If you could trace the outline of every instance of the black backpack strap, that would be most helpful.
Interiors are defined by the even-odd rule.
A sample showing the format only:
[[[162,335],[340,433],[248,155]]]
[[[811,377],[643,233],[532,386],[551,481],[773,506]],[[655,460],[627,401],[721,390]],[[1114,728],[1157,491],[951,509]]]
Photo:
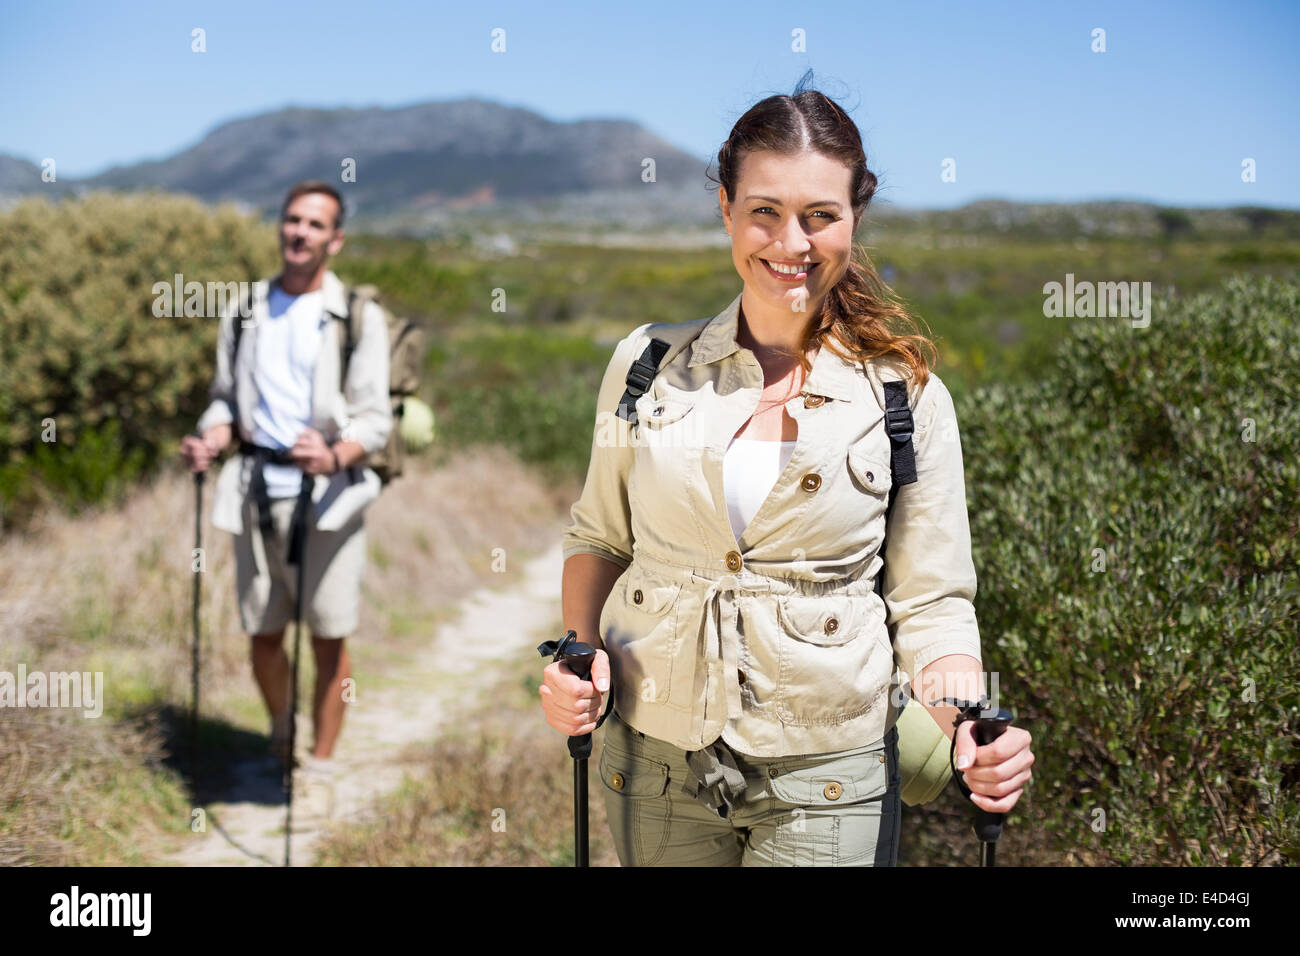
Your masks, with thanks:
[[[263,468],[265,464],[295,465],[287,449],[277,449],[258,445],[241,439],[239,445],[239,454],[253,458],[252,470],[249,488],[249,494],[258,508],[259,524],[264,538],[273,533],[273,523],[267,486],[265,482]]]
[[[230,370],[233,378],[241,339],[243,331],[243,313],[249,304],[249,297],[242,296],[237,300],[235,309],[231,317],[233,342],[229,360]]]
[[[344,328],[344,332],[341,341],[340,364],[340,394],[344,391],[351,359],[356,347],[356,337],[354,331],[354,323],[358,321],[357,311],[358,303],[362,298],[357,288],[353,288],[349,291],[348,298],[347,311],[342,320]]]
[[[891,486],[888,498],[885,521],[887,530],[895,499],[900,486],[917,482],[917,475],[914,448],[912,443],[914,422],[908,399],[906,383],[901,381],[887,381],[883,383],[886,401],[885,416],[886,431],[890,440],[891,462]],[[876,592],[883,599],[885,570],[883,563],[876,581]],[[885,557],[886,541],[882,543],[879,553],[883,562]]]
[[[229,358],[229,367],[233,384],[232,393],[232,402],[234,414],[234,421],[232,425],[232,430],[235,437],[239,438],[239,413],[237,405],[234,399],[238,392],[238,381],[236,377],[236,365],[243,329],[243,313],[247,308],[251,309],[251,289],[248,296],[241,295],[237,301],[235,309],[231,316],[232,330],[232,346]]]
[[[653,338],[640,357],[631,364],[626,377],[626,389],[618,405],[617,415],[635,426],[638,422],[635,404],[638,398],[646,392],[657,373],[660,363],[670,347],[670,343],[662,339]]]
[[[892,476],[891,501],[899,485],[914,483],[917,479],[916,464],[912,442],[914,423],[908,400],[906,383],[901,381],[888,381],[883,383],[886,399],[885,422],[891,445],[891,472]]]

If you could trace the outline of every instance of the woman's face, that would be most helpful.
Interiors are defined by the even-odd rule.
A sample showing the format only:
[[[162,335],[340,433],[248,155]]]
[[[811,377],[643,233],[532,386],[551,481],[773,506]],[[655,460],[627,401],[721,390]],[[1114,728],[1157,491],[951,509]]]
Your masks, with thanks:
[[[838,160],[813,151],[786,154],[768,151],[753,151],[742,157],[733,204],[728,201],[724,188],[718,189],[725,226],[732,239],[732,260],[750,295],[772,307],[814,316],[827,294],[849,267],[855,224],[850,198],[851,170]]]

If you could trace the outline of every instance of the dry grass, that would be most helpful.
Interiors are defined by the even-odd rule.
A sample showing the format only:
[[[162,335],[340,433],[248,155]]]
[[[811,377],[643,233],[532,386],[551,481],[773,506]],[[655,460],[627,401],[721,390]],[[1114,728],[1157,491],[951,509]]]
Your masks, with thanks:
[[[0,710],[0,866],[29,865],[139,865],[149,863],[148,846],[165,834],[183,832],[188,822],[190,802],[175,772],[161,764],[165,738],[157,720],[122,722],[84,719],[78,712],[55,710]]]
[[[161,828],[139,821],[171,818],[161,829],[189,823],[186,782],[168,762],[184,743],[176,738],[189,705],[194,487],[189,475],[176,471],[137,488],[119,508],[92,511],[74,518],[51,512],[36,519],[27,533],[0,538],[0,669],[104,671],[105,716],[89,721],[76,711],[0,710],[0,862],[109,864],[141,861],[141,844]],[[359,676],[375,661],[415,646],[467,591],[502,579],[491,571],[493,548],[503,548],[513,571],[533,552],[553,542],[557,520],[577,493],[576,487],[549,489],[506,451],[481,447],[438,462],[408,461],[408,474],[392,485],[366,515],[371,560],[363,588],[362,623],[352,647]],[[205,484],[203,541],[207,554],[202,584],[204,748],[265,733],[265,718],[252,681],[236,603],[231,537],[209,525],[213,480]]]
[[[370,822],[339,827],[321,847],[318,862],[325,865],[497,866],[573,866],[573,765],[562,736],[544,724],[537,691],[544,660],[518,661],[487,697],[497,703],[491,710],[469,717],[461,731],[408,751],[419,763],[402,788],[378,803]],[[597,768],[602,734],[598,733],[589,766],[589,823],[591,866],[618,866],[609,832]]]
[[[501,580],[492,570],[493,549],[502,548],[512,571],[522,566],[528,556],[554,543],[557,519],[563,517],[581,489],[573,483],[555,489],[542,486],[534,473],[507,452],[492,446],[459,453],[453,461],[445,459],[432,466],[421,464],[416,474],[404,476],[388,488],[367,514],[367,531],[371,562],[364,587],[367,606],[359,636],[363,640],[393,631],[385,616],[413,610],[419,613],[456,604],[470,589]]]

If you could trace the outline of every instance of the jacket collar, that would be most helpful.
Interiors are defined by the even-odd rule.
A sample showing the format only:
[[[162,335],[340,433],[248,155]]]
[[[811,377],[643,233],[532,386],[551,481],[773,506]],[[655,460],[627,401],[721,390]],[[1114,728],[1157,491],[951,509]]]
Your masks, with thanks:
[[[855,392],[855,380],[862,371],[861,364],[847,361],[837,355],[823,344],[814,360],[802,391],[842,401],[851,401]],[[719,361],[739,351],[740,347],[736,340],[741,301],[740,293],[726,308],[712,319],[693,343],[689,368]]]
[[[324,310],[339,318],[345,318],[347,314],[347,297],[345,287],[341,280],[330,270],[325,271],[322,281],[322,301]],[[268,294],[271,287],[279,284],[282,273],[276,275],[268,284]]]

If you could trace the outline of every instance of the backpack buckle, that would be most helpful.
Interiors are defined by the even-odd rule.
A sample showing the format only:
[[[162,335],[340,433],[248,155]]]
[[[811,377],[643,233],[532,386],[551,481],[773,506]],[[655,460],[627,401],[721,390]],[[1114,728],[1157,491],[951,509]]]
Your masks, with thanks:
[[[643,394],[650,386],[657,368],[638,359],[629,369],[626,379],[627,386],[631,389],[635,389],[635,395]]]
[[[910,408],[902,408],[888,409],[885,413],[886,429],[892,441],[901,442],[910,440],[913,435],[912,427],[913,423]]]

